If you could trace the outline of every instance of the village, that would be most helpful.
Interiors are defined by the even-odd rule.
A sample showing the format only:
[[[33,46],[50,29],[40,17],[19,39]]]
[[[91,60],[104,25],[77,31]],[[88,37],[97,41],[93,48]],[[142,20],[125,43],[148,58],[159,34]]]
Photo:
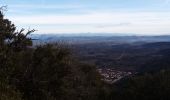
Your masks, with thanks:
[[[103,78],[101,79],[108,83],[112,84],[127,76],[133,75],[132,74],[132,72],[119,71],[112,68],[99,68],[98,71],[101,75]]]

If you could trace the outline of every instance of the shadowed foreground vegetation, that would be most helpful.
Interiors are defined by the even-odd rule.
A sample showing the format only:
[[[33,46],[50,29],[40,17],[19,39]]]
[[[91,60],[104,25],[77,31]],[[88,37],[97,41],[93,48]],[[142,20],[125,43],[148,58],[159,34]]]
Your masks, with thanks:
[[[26,37],[35,30],[28,31],[27,33],[23,33],[23,29],[17,33],[15,25],[11,23],[8,19],[4,19],[3,13],[0,13],[0,44],[0,89],[2,94],[0,96],[1,100],[17,100],[21,99],[26,100],[80,100],[92,100],[99,99],[100,91],[104,91],[103,88],[103,83],[100,79],[100,75],[96,72],[95,66],[80,63],[74,60],[69,49],[66,46],[59,44],[52,45],[52,44],[41,45],[33,48],[32,46],[32,42],[31,38]]]
[[[28,38],[28,35],[35,31],[33,30],[24,33],[24,28],[20,31],[16,31],[15,25],[11,23],[8,19],[4,19],[2,12],[0,12],[0,100],[138,100],[151,100],[155,99],[164,100],[170,100],[170,77],[169,72],[161,69],[155,73],[151,73],[139,75],[125,79],[113,85],[109,85],[103,82],[100,75],[96,70],[95,66],[88,64],[81,63],[77,60],[75,60],[67,46],[60,44],[49,44],[32,47],[32,42],[31,38]],[[166,63],[166,68],[170,64]]]

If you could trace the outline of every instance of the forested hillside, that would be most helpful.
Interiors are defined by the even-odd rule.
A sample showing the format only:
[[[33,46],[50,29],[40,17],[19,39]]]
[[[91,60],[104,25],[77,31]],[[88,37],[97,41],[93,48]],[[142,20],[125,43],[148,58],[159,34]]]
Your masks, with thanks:
[[[145,59],[146,63],[142,64],[138,68],[143,71],[138,74],[126,77],[113,84],[109,84],[104,81],[102,77],[98,72],[95,65],[96,64],[92,65],[88,63],[84,63],[78,59],[72,51],[67,44],[63,44],[59,43],[38,45],[33,47],[32,44],[32,39],[28,37],[35,30],[30,30],[26,33],[24,29],[17,31],[16,26],[9,20],[4,18],[2,11],[0,13],[0,100],[138,100],[156,100],[154,99],[163,100],[170,100],[170,73],[169,68],[170,64],[169,62],[170,54],[169,56],[170,49],[159,50],[152,53],[157,53],[161,54],[161,57],[157,59]],[[129,49],[130,53],[134,50]],[[153,44],[149,44],[151,48]],[[91,52],[92,55],[96,52]],[[165,45],[166,48],[169,45]],[[146,46],[142,46],[143,48]],[[81,56],[80,54],[77,56]]]

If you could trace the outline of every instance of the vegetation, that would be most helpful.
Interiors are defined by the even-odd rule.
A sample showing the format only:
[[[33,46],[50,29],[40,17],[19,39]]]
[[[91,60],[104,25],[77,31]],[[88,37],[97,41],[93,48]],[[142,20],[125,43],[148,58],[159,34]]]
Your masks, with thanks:
[[[168,59],[170,50],[170,42],[160,42],[148,43],[148,41],[144,42],[140,41],[140,40],[136,42],[131,43],[125,42],[115,43],[114,41],[114,37],[112,37],[113,41],[114,42],[91,43],[77,44],[73,44],[73,46],[74,54],[77,58],[78,59],[83,62],[93,63],[94,64],[101,68],[105,67],[106,68],[113,68],[117,70],[129,71],[134,72],[145,72],[143,73],[156,70],[154,71],[158,71],[162,68],[160,67],[168,68],[170,63],[170,60]],[[129,38],[125,36],[124,38],[127,39],[125,38],[129,39]],[[92,38],[94,39],[98,38],[96,37]],[[108,39],[106,38],[102,37],[105,39]]]
[[[24,34],[24,29],[16,33],[16,28],[14,24],[10,23],[12,22],[7,19],[5,19],[1,11],[0,16],[0,31],[1,29],[0,36],[0,77],[1,87],[4,87],[1,92],[2,94],[1,98],[7,98],[3,100],[8,100],[8,97],[13,98],[10,100],[21,98],[25,100],[83,100],[93,100],[98,99],[101,90],[102,92],[103,85],[101,79],[100,81],[100,76],[97,72],[94,66],[80,63],[78,61],[74,61],[68,48],[63,45],[57,44],[51,44],[41,45],[36,47],[32,47],[32,40],[27,37],[30,33],[34,32],[34,30],[29,31]],[[7,87],[13,87],[11,88],[6,88]],[[16,93],[16,98],[15,96]]]
[[[1,79],[0,84],[0,92],[1,90],[0,96],[0,100],[22,100],[21,97],[21,93],[20,93],[16,90],[10,86],[6,84],[4,82],[3,83]]]
[[[23,28],[21,31],[16,31],[15,25],[9,20],[4,18],[2,11],[0,13],[0,77],[0,100],[126,100],[134,100],[138,99],[141,100],[151,100],[155,99],[164,100],[170,100],[170,71],[166,70],[162,67],[158,69],[159,71],[152,73],[143,74],[128,78],[121,81],[115,84],[111,85],[107,84],[101,80],[101,76],[99,74],[96,70],[95,66],[88,64],[81,63],[72,56],[72,54],[67,46],[57,43],[58,44],[53,44],[39,45],[33,48],[31,38],[28,38],[28,35],[35,31],[31,30],[25,33]],[[162,58],[159,63],[159,66],[164,66],[166,65],[166,69],[168,69],[169,64],[168,55],[164,59]],[[156,61],[156,63],[147,63],[148,66],[158,65]],[[169,52],[168,48],[165,52]],[[165,62],[166,64],[160,64]]]
[[[138,76],[124,80],[124,83],[119,83],[117,87],[114,88],[114,91],[112,91],[112,98],[114,98],[114,100],[147,100],[169,100],[170,98],[170,79],[170,71],[160,71],[160,72],[152,74],[147,74]]]

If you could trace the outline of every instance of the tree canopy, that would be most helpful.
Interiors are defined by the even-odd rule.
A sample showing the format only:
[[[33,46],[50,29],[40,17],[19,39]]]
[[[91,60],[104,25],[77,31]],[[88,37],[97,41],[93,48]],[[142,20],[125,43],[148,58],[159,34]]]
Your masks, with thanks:
[[[15,94],[13,93],[20,94],[15,98],[21,98],[25,100],[83,100],[92,100],[99,99],[98,96],[102,90],[103,85],[99,75],[94,66],[87,64],[80,63],[72,57],[69,49],[65,46],[58,43],[56,44],[49,44],[36,46],[32,47],[32,39],[27,36],[36,30],[31,30],[25,33],[24,34],[24,29],[19,30],[21,31],[16,31],[16,26],[12,22],[4,18],[3,12],[0,12],[0,69],[0,80],[3,84],[2,85],[6,84],[13,89],[9,94],[4,94],[7,96]],[[8,90],[3,91],[7,92]]]

